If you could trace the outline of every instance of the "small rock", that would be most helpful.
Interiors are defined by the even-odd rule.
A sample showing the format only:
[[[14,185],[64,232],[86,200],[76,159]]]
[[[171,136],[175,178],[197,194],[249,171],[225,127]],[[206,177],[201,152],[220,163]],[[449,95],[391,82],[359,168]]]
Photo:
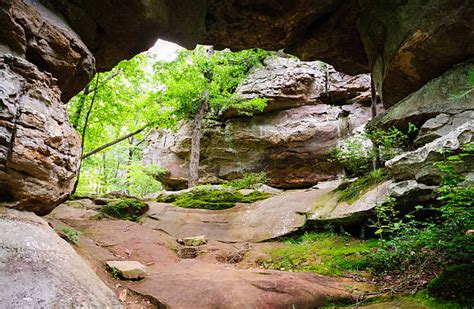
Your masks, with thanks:
[[[141,279],[145,277],[146,275],[146,268],[140,262],[136,261],[107,261],[106,263],[109,268],[117,270],[122,278],[127,279]]]
[[[257,191],[264,193],[267,193],[271,195],[278,195],[284,192],[282,190],[266,185],[267,184],[257,184],[254,189]]]
[[[468,230],[467,230],[465,234],[466,234],[467,236],[474,235],[474,230],[472,229]]]
[[[186,246],[198,246],[203,245],[207,243],[207,241],[204,235],[199,235],[201,236],[190,237],[179,239],[178,242],[185,245]]]

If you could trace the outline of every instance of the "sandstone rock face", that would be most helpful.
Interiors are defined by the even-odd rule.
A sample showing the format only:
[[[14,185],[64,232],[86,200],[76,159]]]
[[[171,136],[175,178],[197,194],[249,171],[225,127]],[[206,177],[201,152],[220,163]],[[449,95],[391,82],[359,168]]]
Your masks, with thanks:
[[[0,207],[0,278],[0,308],[71,308],[75,307],[88,308],[121,308],[121,304],[112,291],[102,283],[86,262],[63,240],[52,230],[44,220],[31,213],[17,211]]]
[[[444,156],[439,152],[444,149],[459,153],[463,145],[474,142],[474,121],[472,120],[460,126],[448,134],[433,141],[413,151],[402,154],[386,162],[386,166],[392,175],[397,180],[415,180],[421,183],[439,185],[440,177],[438,169],[432,164],[442,160]],[[462,173],[472,172],[474,169],[474,162],[467,160],[462,164],[457,167],[457,172]]]
[[[0,33],[0,55],[10,53],[26,59],[38,67],[40,71],[51,73],[53,77],[57,79],[57,83],[62,92],[62,97],[65,101],[81,90],[92,77],[95,72],[95,60],[91,53],[78,35],[57,15],[40,4],[38,0],[27,0],[23,1],[7,0],[0,3],[0,25],[4,26]]]
[[[328,153],[337,143],[338,139],[351,134],[353,130],[366,122],[370,117],[370,109],[359,102],[338,106],[324,103],[346,103],[367,101],[370,82],[367,75],[351,76],[336,72],[332,68],[328,68],[329,78],[326,92],[325,73],[318,62],[307,63],[291,59],[279,58],[267,61],[265,67],[254,72],[247,81],[238,87],[238,91],[244,98],[265,97],[270,98],[267,110],[264,114],[251,117],[234,117],[226,120],[209,122],[203,130],[201,145],[200,177],[202,182],[219,183],[223,180],[241,177],[243,173],[266,171],[271,185],[280,188],[310,187],[318,182],[334,178],[342,171],[337,162],[330,162]],[[153,132],[149,137],[143,160],[144,164],[157,164],[169,170],[168,174],[160,174],[157,178],[169,189],[181,189],[186,187],[188,171],[187,159],[190,151],[191,124],[183,124],[176,133],[164,130]],[[230,117],[231,111],[223,115]]]
[[[417,90],[427,82],[445,72],[452,66],[468,59],[474,55],[474,25],[472,21],[474,17],[474,6],[471,0],[452,1],[448,0],[426,0],[381,2],[366,0],[359,1],[361,9],[360,17],[358,21],[358,28],[371,64],[371,70],[386,108],[392,106],[411,93]]]
[[[474,69],[474,58],[454,67],[439,77],[432,80],[417,91],[401,101],[396,105],[388,109],[369,123],[370,126],[386,129],[394,126],[404,131],[410,121],[422,130],[420,130],[417,144],[433,141],[436,137],[445,135],[449,131],[462,124],[469,118],[472,118],[472,113],[474,110],[474,93],[470,92],[466,93],[470,87],[468,73]],[[463,98],[454,98],[454,94],[467,93]]]
[[[13,56],[2,56],[0,62],[0,119],[0,204],[19,209],[33,211],[39,214],[47,213],[68,196],[77,167],[80,154],[80,142],[79,137],[69,122],[65,107],[60,100],[60,92],[50,75],[39,71],[33,64]]]

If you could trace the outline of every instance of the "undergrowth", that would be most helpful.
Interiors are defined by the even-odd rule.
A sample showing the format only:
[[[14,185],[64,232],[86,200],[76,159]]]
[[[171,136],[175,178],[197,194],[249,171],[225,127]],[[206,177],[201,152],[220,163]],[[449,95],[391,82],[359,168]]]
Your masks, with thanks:
[[[82,234],[78,231],[77,231],[70,227],[66,226],[60,226],[59,229],[59,235],[64,239],[70,243],[74,245],[78,245],[79,243],[79,239],[78,237]]]
[[[367,262],[365,257],[377,244],[376,240],[363,241],[349,236],[326,232],[308,232],[300,236],[293,237],[286,239],[284,247],[272,249],[270,259],[259,260],[259,264],[266,268],[286,270],[312,272],[324,275],[342,275],[347,272],[359,272],[367,267]]]
[[[126,199],[122,199],[117,201],[111,202],[104,206],[101,210],[104,213],[115,218],[126,220],[135,221],[135,222],[139,221],[141,215],[143,215],[149,208],[148,204],[136,199],[128,198]]]

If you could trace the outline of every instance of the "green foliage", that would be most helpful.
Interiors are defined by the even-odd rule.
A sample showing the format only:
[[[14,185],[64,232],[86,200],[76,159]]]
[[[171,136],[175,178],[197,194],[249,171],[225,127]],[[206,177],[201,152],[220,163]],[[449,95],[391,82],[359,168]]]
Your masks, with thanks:
[[[367,174],[371,169],[374,162],[382,163],[391,159],[403,150],[408,150],[418,130],[414,124],[409,123],[407,128],[406,133],[394,127],[387,130],[382,130],[375,128],[369,128],[362,135],[352,136],[345,139],[339,146],[332,150],[330,154],[333,161],[339,162],[343,166],[345,171],[348,176],[353,177],[361,176]]]
[[[387,161],[391,159],[397,155],[401,150],[407,150],[410,148],[410,144],[412,140],[415,136],[418,130],[414,124],[410,122],[408,126],[404,132],[395,127],[391,127],[390,129],[386,130],[382,130],[375,128],[371,128],[366,131],[366,135],[372,142],[375,146],[380,148],[380,156],[378,159],[383,161]]]
[[[236,203],[251,203],[271,197],[268,193],[256,191],[251,192],[250,194],[244,195],[239,192],[232,189],[220,190],[213,190],[208,188],[204,187],[196,187],[190,192],[181,194],[176,196],[161,198],[157,201],[162,202],[173,202],[174,205],[185,208],[193,208],[213,210],[220,210],[234,207]]]
[[[471,263],[467,264],[461,264],[448,267],[445,271],[429,283],[427,287],[430,294],[433,296],[442,298],[455,300],[461,304],[474,305],[474,284],[472,278],[474,278],[474,264]]]
[[[192,119],[196,113],[206,91],[209,90],[209,108],[215,116],[225,109],[232,107],[245,113],[249,113],[253,110],[262,111],[266,105],[266,100],[259,98],[248,100],[241,100],[235,91],[239,83],[243,81],[254,67],[261,66],[263,60],[272,54],[259,49],[245,50],[237,52],[223,51],[216,51],[209,58],[205,46],[198,46],[194,51],[182,50],[174,62],[159,62],[154,65],[156,79],[165,85],[165,91],[157,94],[166,107],[173,111],[174,120]]]
[[[267,177],[266,172],[260,172],[258,173],[245,173],[241,179],[232,180],[224,185],[225,187],[229,187],[234,189],[236,190],[245,189],[249,189],[258,184],[267,182]]]
[[[379,226],[383,232],[389,231],[380,241],[380,248],[370,256],[370,266],[376,274],[388,272],[411,275],[407,278],[408,284],[424,284],[419,282],[431,278],[433,274],[451,265],[470,263],[474,257],[474,239],[472,235],[466,235],[466,231],[474,226],[474,216],[472,206],[474,199],[474,185],[455,172],[456,166],[462,164],[463,160],[472,160],[474,156],[474,146],[466,145],[461,153],[456,155],[447,155],[445,160],[436,164],[440,169],[442,176],[441,186],[437,192],[439,204],[430,206],[417,206],[415,210],[401,218],[397,216],[392,207],[382,208],[377,212],[380,222]],[[436,211],[437,215],[426,218],[414,215],[429,210]]]
[[[60,235],[70,243],[76,245],[80,244],[79,243],[79,239],[78,237],[82,234],[70,227],[66,226],[62,226],[59,228],[60,234]]]
[[[313,272],[325,275],[341,275],[346,272],[355,272],[364,269],[367,263],[365,256],[378,243],[374,240],[364,241],[353,238],[349,236],[343,236],[330,233],[320,233],[313,232],[292,238],[287,239],[285,246],[271,250],[271,259],[260,260],[259,263],[266,268]]]
[[[374,158],[374,154],[372,148],[368,146],[366,137],[362,135],[358,136],[353,136],[348,138],[344,140],[342,146],[334,148],[331,152],[332,161],[338,162],[343,166],[345,171],[348,176],[359,176],[364,175],[370,170],[372,162]]]
[[[84,148],[85,153],[145,126],[149,126],[143,132],[82,161],[80,182],[77,191],[79,195],[102,194],[112,191],[119,191],[140,197],[161,189],[160,185],[141,164],[143,140],[151,128],[156,127],[174,129],[180,120],[187,120],[192,118],[202,100],[205,90],[209,89],[209,117],[217,115],[221,110],[232,107],[245,114],[263,110],[266,105],[266,99],[241,100],[235,92],[237,85],[244,80],[252,68],[260,66],[263,59],[272,54],[261,50],[246,50],[238,52],[217,51],[209,60],[203,46],[198,46],[194,51],[183,50],[173,62],[157,61],[152,53],[144,53],[119,63],[111,72],[98,74],[83,91],[68,102],[68,110],[71,121],[78,132],[82,132],[85,125],[85,118],[93,99],[97,76],[99,80],[85,137]]]
[[[467,100],[468,99],[471,92],[474,91],[474,69],[472,69],[468,71],[467,78],[467,84],[464,88],[457,91],[449,95],[449,99],[456,102],[457,101]]]
[[[357,200],[360,196],[364,194],[372,188],[382,182],[386,179],[383,169],[377,169],[370,172],[365,176],[359,178],[353,182],[349,183],[350,184],[345,183],[341,184],[336,190],[339,192],[338,202],[347,202],[352,203]]]
[[[110,270],[110,274],[112,278],[117,280],[121,278],[121,272],[116,268],[111,268]]]
[[[128,220],[138,222],[141,216],[148,211],[149,207],[147,203],[141,201],[136,199],[129,198],[127,199],[121,199],[121,200],[109,203],[100,209],[103,213],[118,219]]]

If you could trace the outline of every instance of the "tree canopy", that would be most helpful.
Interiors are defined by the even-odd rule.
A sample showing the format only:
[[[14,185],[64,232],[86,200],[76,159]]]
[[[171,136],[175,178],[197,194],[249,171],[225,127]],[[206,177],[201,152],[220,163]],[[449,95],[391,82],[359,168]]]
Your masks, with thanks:
[[[252,68],[262,65],[263,60],[272,54],[258,49],[235,52],[227,51],[217,51],[209,58],[204,46],[199,46],[194,50],[181,50],[174,61],[157,61],[154,54],[147,52],[121,62],[110,72],[98,73],[85,89],[69,101],[68,108],[71,121],[77,131],[81,134],[86,126],[83,154],[99,149],[95,155],[85,158],[82,164],[82,176],[79,183],[78,194],[94,193],[99,194],[118,190],[141,196],[159,189],[161,185],[149,176],[161,168],[154,166],[143,167],[141,163],[141,152],[143,148],[143,141],[150,129],[157,128],[175,128],[180,121],[190,121],[196,113],[205,91],[208,90],[209,107],[206,117],[218,117],[220,112],[227,108],[232,107],[245,113],[256,110],[262,110],[267,102],[263,99],[242,100],[235,92],[236,88],[248,75]],[[117,140],[136,131],[140,132],[102,151],[99,147]],[[86,125],[86,118],[90,109],[90,115]]]

